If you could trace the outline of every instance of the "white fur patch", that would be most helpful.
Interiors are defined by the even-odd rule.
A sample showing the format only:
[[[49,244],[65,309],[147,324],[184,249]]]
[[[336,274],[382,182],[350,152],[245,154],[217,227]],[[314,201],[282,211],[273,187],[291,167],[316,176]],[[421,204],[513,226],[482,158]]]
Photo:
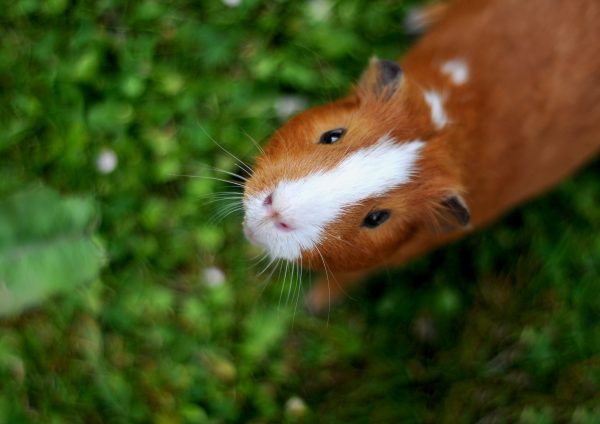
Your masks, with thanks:
[[[245,219],[246,233],[251,235],[252,240],[267,248],[272,257],[294,260],[300,257],[302,251],[316,248],[324,236],[324,228],[343,214],[344,210],[369,198],[382,195],[400,185],[409,182],[415,171],[415,163],[419,156],[419,152],[425,143],[421,141],[414,141],[399,143],[389,136],[379,138],[376,144],[351,153],[336,166],[329,170],[316,172],[298,179],[281,181],[271,190],[266,190],[258,195],[245,199],[246,214]],[[266,211],[264,200],[272,191],[272,208],[277,211],[284,222],[292,228],[288,231],[283,231],[277,227]]]
[[[443,98],[441,94],[435,91],[425,91],[424,96],[425,100],[430,107],[431,119],[436,128],[439,129],[443,128],[448,122],[448,118],[445,111],[443,104]]]
[[[456,85],[462,85],[468,81],[469,77],[469,69],[466,63],[462,60],[457,59],[453,59],[443,63],[440,69],[442,73],[448,75],[452,81]]]

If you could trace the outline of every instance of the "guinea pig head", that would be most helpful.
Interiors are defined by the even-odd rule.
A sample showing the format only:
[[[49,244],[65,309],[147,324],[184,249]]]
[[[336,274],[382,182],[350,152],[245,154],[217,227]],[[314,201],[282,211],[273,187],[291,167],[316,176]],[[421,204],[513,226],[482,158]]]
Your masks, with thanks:
[[[397,63],[374,59],[350,95],[336,102],[310,109],[294,117],[274,134],[256,161],[253,173],[245,185],[244,198],[245,215],[244,230],[249,240],[266,248],[272,257],[299,262],[308,267],[343,271],[367,268],[383,263],[398,250],[405,248],[422,234],[431,233],[432,225],[440,216],[449,215],[445,223],[467,224],[468,210],[460,195],[461,188],[449,154],[444,149],[444,143],[432,117],[431,108],[420,88],[404,76]]]

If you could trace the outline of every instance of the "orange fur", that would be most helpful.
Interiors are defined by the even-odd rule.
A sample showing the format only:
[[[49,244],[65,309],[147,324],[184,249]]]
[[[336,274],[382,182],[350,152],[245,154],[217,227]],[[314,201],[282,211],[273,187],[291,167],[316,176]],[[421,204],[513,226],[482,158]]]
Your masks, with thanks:
[[[392,92],[378,89],[376,63],[372,63],[350,95],[336,102],[311,109],[295,117],[275,133],[256,163],[255,173],[246,186],[247,193],[254,193],[283,179],[304,176],[314,171],[334,167],[348,153],[372,144],[383,134],[389,133],[399,141],[419,139],[426,141],[414,180],[382,196],[351,207],[341,218],[326,228],[326,237],[318,251],[303,252],[302,263],[313,268],[323,268],[322,256],[330,270],[337,272],[368,270],[384,265],[396,265],[484,225],[517,204],[551,187],[592,157],[600,146],[600,3],[595,0],[456,0],[447,7],[443,19],[401,61],[405,74]],[[471,211],[471,227],[448,232],[440,230],[449,222],[440,202],[450,194],[461,194]],[[422,90],[435,90],[443,94],[449,124],[437,130],[430,119],[430,109],[423,99]],[[469,79],[462,85],[454,84],[440,69],[444,61],[462,59],[469,66]],[[362,218],[375,206],[392,210],[392,220],[373,230],[361,227]],[[331,145],[317,145],[320,133],[340,127],[349,129],[342,142]],[[341,285],[350,284],[346,278],[340,277]]]

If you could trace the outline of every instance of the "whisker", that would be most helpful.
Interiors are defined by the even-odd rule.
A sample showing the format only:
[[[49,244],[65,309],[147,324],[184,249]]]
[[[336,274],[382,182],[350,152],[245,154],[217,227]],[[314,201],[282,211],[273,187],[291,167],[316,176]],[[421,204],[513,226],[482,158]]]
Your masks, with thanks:
[[[204,202],[205,206],[206,205],[218,202],[230,201],[234,201],[235,203],[243,206],[242,202],[241,204],[242,199],[238,197],[232,196],[228,196],[230,197],[222,197],[209,200]]]
[[[261,272],[257,274],[257,277],[261,276],[270,266],[272,264],[276,261],[276,258],[272,258],[270,262],[265,266]],[[268,252],[267,255],[268,257]]]
[[[231,192],[229,193],[225,192],[222,192],[218,193],[214,193],[210,196],[203,196],[203,198],[216,199],[228,198],[232,198],[240,200],[243,200],[243,196],[241,193],[237,192]]]
[[[241,183],[234,181],[220,178],[216,177],[199,175],[183,174],[170,174],[171,176],[178,177],[196,178],[205,179],[223,182],[234,185],[243,188],[246,186],[242,183]]]
[[[237,173],[225,170],[215,167],[211,166],[210,168],[215,171],[224,173],[237,178],[245,182],[247,182],[248,178],[238,174]]]
[[[217,199],[223,202],[222,205],[223,205],[222,209],[227,209],[231,207],[243,208],[243,204],[237,199],[230,200],[222,199]]]
[[[336,236],[329,232],[324,229],[322,231],[326,236],[344,243],[354,248],[355,246],[350,242],[338,236]]]
[[[219,213],[229,209],[232,208],[243,208],[243,204],[236,199],[232,200],[220,199],[216,199],[221,202],[219,206],[220,206],[218,210]]]
[[[327,282],[328,290],[328,311],[327,326],[329,323],[329,321],[331,309],[331,289],[329,277],[328,270],[326,263],[323,256],[317,246],[315,244],[315,249],[316,249],[322,261],[324,268]]]
[[[291,262],[292,266],[290,277],[290,281],[288,287],[288,292],[286,302],[286,306],[289,305],[289,300],[291,295],[294,279],[294,271],[295,273],[297,263],[295,262]]]
[[[252,258],[251,257],[250,261],[253,261],[252,267],[257,267],[267,259],[269,258],[268,252],[264,251],[260,252]]]
[[[213,171],[224,173],[246,182],[248,179],[248,177],[229,170],[227,170],[205,163],[198,163],[199,166],[208,170]],[[242,172],[247,173],[246,169],[240,168]]]
[[[213,215],[209,221],[212,224],[214,224],[221,221],[231,214],[237,212],[242,212],[243,210],[243,206],[239,205],[237,203],[232,205],[226,206],[220,211]]]
[[[281,285],[281,289],[278,304],[278,310],[280,309],[281,305],[281,301],[285,285],[289,262],[286,261],[284,275],[283,279],[283,283]]]
[[[220,197],[224,195],[235,195],[236,197],[243,198],[243,193],[239,191],[221,191],[219,192],[209,193],[195,198],[200,199],[212,197]]]
[[[242,167],[251,175],[252,175],[252,168],[247,164],[232,153],[214,139],[202,126],[203,125],[198,124],[200,128],[209,139],[223,151],[238,162],[239,162]]]
[[[279,270],[279,274],[280,276],[282,262],[281,258],[278,258],[269,275],[266,279],[267,282],[273,281],[271,279],[276,270]],[[261,291],[261,297],[267,285],[264,285]]]
[[[273,268],[271,272],[267,278],[267,280],[271,280],[272,277],[276,269],[281,269],[282,263],[283,260],[280,257],[277,261],[276,265]]]
[[[250,139],[251,141],[257,148],[261,154],[265,154],[264,150],[263,149],[256,140],[252,137],[244,130],[241,131],[246,135],[246,137]]]
[[[233,204],[233,205],[226,206],[219,214],[224,214],[225,216],[229,214],[234,212],[238,212],[243,211],[243,207],[237,204]]]
[[[300,267],[299,265],[300,274],[298,279],[298,283],[297,294],[294,296],[296,297],[294,309],[292,320],[292,326],[295,321],[295,318],[298,307],[298,302],[301,295],[302,281],[302,273],[303,269],[302,264],[302,257],[300,257]]]

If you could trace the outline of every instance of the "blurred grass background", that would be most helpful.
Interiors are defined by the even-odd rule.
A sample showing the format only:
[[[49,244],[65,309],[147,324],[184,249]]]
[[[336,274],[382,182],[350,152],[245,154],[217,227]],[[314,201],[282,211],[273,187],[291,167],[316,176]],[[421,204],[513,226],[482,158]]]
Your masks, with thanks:
[[[264,423],[295,422],[352,423],[448,422],[599,423],[600,419],[600,172],[597,161],[550,193],[511,213],[492,227],[397,270],[382,273],[325,317],[310,317],[286,295],[290,288],[276,272],[269,281],[252,258],[258,253],[243,240],[238,213],[218,223],[211,219],[221,210],[209,195],[229,188],[218,181],[182,175],[221,176],[209,167],[235,170],[234,161],[210,140],[214,139],[238,156],[250,161],[257,151],[250,138],[262,141],[295,110],[335,98],[347,91],[372,54],[395,59],[411,44],[400,24],[411,2],[354,0],[297,2],[246,0],[209,1],[11,0],[3,3],[0,27],[0,423],[154,422],[159,423]]]

